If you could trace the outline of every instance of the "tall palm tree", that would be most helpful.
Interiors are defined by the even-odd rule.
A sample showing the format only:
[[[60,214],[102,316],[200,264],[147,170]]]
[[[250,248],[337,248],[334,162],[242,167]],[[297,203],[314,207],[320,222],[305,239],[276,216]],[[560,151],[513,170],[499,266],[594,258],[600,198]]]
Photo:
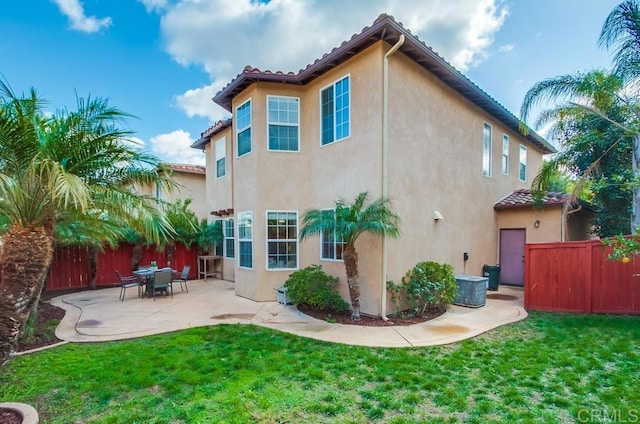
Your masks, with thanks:
[[[553,78],[536,84],[527,94],[521,108],[521,118],[526,122],[529,113],[534,106],[543,100],[569,100],[565,104],[558,107],[556,111],[566,111],[579,108],[602,118],[626,132],[627,137],[631,137],[633,141],[632,168],[636,181],[640,175],[640,85],[638,84],[640,75],[640,7],[637,0],[625,0],[615,7],[604,22],[599,39],[599,45],[613,49],[613,73],[609,78],[597,79],[589,78],[595,71],[580,75],[571,75]],[[635,232],[640,226],[640,187],[636,183],[633,189],[631,231]],[[617,105],[625,111],[623,119],[612,118],[606,109],[599,107],[598,102],[603,98],[614,99]]]
[[[628,178],[630,173],[633,139],[628,130],[635,118],[631,110],[634,103],[626,91],[623,79],[618,75],[599,70],[559,76],[536,83],[526,94],[521,110],[521,118],[526,121],[532,109],[541,104],[551,101],[556,103],[552,108],[542,111],[534,123],[535,128],[551,126],[550,134],[559,140],[562,149],[552,160],[544,165],[531,184],[535,194],[546,192],[550,177],[560,169],[567,170],[580,178],[574,189],[574,195],[579,192],[586,181],[597,179],[594,202],[604,207],[609,216],[628,212],[631,202],[630,193],[634,189],[620,185],[620,176],[632,183],[633,178]],[[617,235],[621,225],[606,225],[602,229],[607,235],[614,230]],[[628,202],[616,198],[629,195]],[[601,186],[606,182],[617,184],[609,187]],[[626,233],[631,229],[629,225],[623,229]],[[623,220],[631,223],[630,217]]]
[[[390,209],[390,201],[385,198],[377,199],[367,205],[368,193],[362,191],[351,204],[343,200],[335,201],[335,211],[313,209],[306,212],[303,218],[303,227],[300,233],[300,239],[302,240],[310,236],[324,234],[335,234],[336,239],[344,241],[343,257],[347,278],[352,310],[352,320],[360,320],[360,290],[358,266],[358,255],[355,244],[359,236],[364,233],[370,233],[375,235],[396,237],[400,236],[400,217]]]
[[[84,218],[75,228],[93,228],[93,237],[98,235],[97,227],[104,229],[103,236],[109,233],[109,222],[129,223],[136,220],[149,237],[160,241],[172,230],[152,201],[131,191],[130,187],[137,183],[143,185],[152,183],[170,186],[170,182],[159,177],[156,171],[158,161],[126,140],[130,133],[117,127],[128,116],[108,105],[107,101],[99,98],[78,99],[77,111],[61,110],[50,116],[43,112],[44,102],[33,89],[25,96],[17,97],[6,83],[0,81],[0,215],[7,231],[2,236],[3,243],[0,255],[2,278],[0,285],[0,361],[14,350],[18,335],[38,301],[52,258],[58,224],[68,224],[80,215]]]

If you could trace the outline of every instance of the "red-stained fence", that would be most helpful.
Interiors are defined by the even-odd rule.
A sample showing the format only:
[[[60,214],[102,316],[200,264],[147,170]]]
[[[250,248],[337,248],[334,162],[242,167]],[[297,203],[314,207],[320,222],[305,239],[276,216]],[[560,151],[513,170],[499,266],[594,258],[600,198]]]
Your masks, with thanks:
[[[90,271],[88,249],[84,247],[63,247],[56,249],[46,286],[47,291],[88,288],[90,281]],[[98,253],[97,261],[96,284],[99,287],[118,285],[115,270],[120,271],[122,275],[130,275],[132,254],[134,246],[130,244],[122,244],[116,249],[106,248],[104,252]],[[183,245],[177,244],[171,268],[181,271],[185,265],[191,265],[189,278],[194,279],[197,275],[197,247],[187,248]],[[155,260],[160,268],[166,265],[166,251],[159,251],[154,247],[144,247],[140,265],[148,265]]]
[[[540,310],[564,312],[588,313],[640,314],[640,257],[627,264],[606,259],[612,249],[604,248],[600,241],[591,241],[527,244],[525,251],[525,308],[532,310]]]

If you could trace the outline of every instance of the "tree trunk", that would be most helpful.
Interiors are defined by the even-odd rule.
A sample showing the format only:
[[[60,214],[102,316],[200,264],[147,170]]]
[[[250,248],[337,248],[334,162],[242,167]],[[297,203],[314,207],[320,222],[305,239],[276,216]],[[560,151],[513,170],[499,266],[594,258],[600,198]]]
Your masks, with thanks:
[[[10,354],[16,350],[19,333],[26,323],[43,288],[47,273],[53,258],[54,243],[53,226],[41,227],[24,228],[13,226],[3,238],[3,244],[0,259],[2,270],[2,280],[0,284],[0,362],[4,361]]]
[[[97,267],[98,247],[88,247],[88,255],[90,272],[89,287],[91,289],[96,289],[97,287],[96,281],[97,271]]]
[[[139,267],[140,261],[142,257],[142,245],[138,243],[136,243],[134,247],[132,252],[132,256],[131,271],[137,271]]]
[[[171,241],[167,244],[166,251],[166,266],[168,267],[172,267],[173,260],[175,255],[176,245],[175,241]]]
[[[358,268],[358,255],[354,245],[346,245],[344,249],[343,260],[344,260],[351,303],[352,311],[352,320],[356,321],[360,319],[360,292]]]
[[[640,188],[636,183],[633,188],[632,214],[631,225],[631,234],[636,234],[636,232],[640,227]],[[634,146],[632,161],[632,166],[634,177],[638,178],[640,171],[640,135],[633,136],[633,148]]]

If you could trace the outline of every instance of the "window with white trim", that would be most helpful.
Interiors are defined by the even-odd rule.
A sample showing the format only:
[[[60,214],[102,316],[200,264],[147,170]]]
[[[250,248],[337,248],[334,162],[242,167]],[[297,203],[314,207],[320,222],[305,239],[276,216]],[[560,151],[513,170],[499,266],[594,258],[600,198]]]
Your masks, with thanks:
[[[509,136],[505,134],[503,134],[502,153],[502,172],[505,176],[509,174]]]
[[[274,96],[267,96],[268,150],[273,151],[299,151],[299,99],[294,97]]]
[[[321,127],[321,146],[350,137],[350,78],[347,76],[327,87],[322,89],[320,93]]]
[[[482,175],[484,176],[491,177],[491,161],[492,153],[491,126],[485,122],[483,126],[482,147]]]
[[[251,152],[252,148],[251,131],[251,100],[249,99],[241,105],[236,108],[236,120],[235,118],[236,126],[237,150],[237,156],[240,157]]]
[[[223,220],[224,244],[224,257],[232,259],[235,257],[234,246],[234,218],[227,218]]]
[[[226,142],[225,137],[221,139],[216,141],[215,144],[215,154],[216,174],[216,178],[220,178],[226,176]]]
[[[214,256],[220,256],[220,257],[224,256],[224,239],[220,241],[214,246],[214,250],[213,252]],[[223,232],[223,236],[224,238],[224,224],[222,219],[216,219],[214,222],[215,225],[219,225],[220,231],[222,231]]]
[[[344,248],[346,244],[338,234],[336,234],[335,230],[322,232],[320,236],[321,250],[321,260],[333,260],[342,261]],[[323,213],[335,214],[335,209],[329,209],[327,210],[323,210]]]
[[[253,252],[252,245],[253,241],[252,234],[252,211],[242,212],[238,213],[238,267],[252,269],[253,267]]]
[[[520,145],[519,152],[519,178],[522,182],[527,180],[527,150],[526,146],[522,145]]]
[[[267,211],[267,268],[272,270],[281,269],[298,269],[298,215],[297,211]]]

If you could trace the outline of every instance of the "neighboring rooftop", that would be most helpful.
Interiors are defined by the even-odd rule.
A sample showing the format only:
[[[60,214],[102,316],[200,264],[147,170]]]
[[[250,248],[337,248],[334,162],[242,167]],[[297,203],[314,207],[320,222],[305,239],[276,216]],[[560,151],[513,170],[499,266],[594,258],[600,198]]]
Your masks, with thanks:
[[[520,189],[513,192],[495,203],[494,209],[499,210],[517,208],[533,207],[535,203],[531,190],[527,189]],[[593,210],[593,206],[589,203],[580,199],[574,199],[572,200],[570,195],[562,192],[547,192],[541,202],[541,206],[562,206],[570,202],[573,207],[580,205],[589,210]]]
[[[231,113],[232,99],[253,83],[259,81],[304,85],[354,56],[368,47],[381,40],[392,45],[396,43],[401,35],[405,35],[405,41],[399,50],[422,67],[514,131],[521,134],[544,153],[556,153],[555,148],[532,130],[527,128],[525,136],[522,130],[527,127],[521,121],[501,104],[471,81],[399,23],[391,15],[381,14],[370,27],[366,27],[358,34],[353,35],[350,39],[296,73],[273,72],[268,70],[264,71],[248,66],[234,79],[213,97],[213,101]],[[203,147],[212,135],[203,136],[191,147]]]
[[[204,166],[187,164],[167,163],[163,163],[163,166],[175,172],[189,173],[194,174],[200,174],[204,175],[206,173],[206,169]]]
[[[201,133],[201,138],[197,140],[190,146],[193,148],[203,149],[209,141],[211,137],[213,137],[225,129],[231,126],[232,122],[231,118],[227,119],[218,121],[215,124],[205,131]]]

